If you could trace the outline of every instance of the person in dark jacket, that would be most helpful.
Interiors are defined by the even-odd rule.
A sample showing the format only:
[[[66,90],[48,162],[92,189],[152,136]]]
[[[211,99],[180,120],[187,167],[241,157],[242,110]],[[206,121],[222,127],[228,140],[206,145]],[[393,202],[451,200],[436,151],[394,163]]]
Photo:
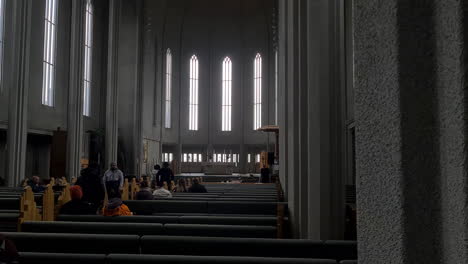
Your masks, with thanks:
[[[82,200],[90,203],[97,207],[104,198],[104,191],[102,183],[100,177],[100,171],[98,165],[92,162],[88,167],[80,171],[81,176],[77,180],[75,184],[81,186],[83,192],[83,196]]]
[[[123,203],[120,192],[115,190],[116,189],[110,189],[109,194],[108,192],[109,200],[107,204],[103,209],[102,212],[104,216],[127,216],[132,215],[132,213],[128,207],[124,204]]]
[[[198,179],[194,179],[192,183],[192,185],[188,190],[188,192],[195,193],[207,193],[207,189],[202,185],[200,184]]]
[[[41,181],[39,177],[37,176],[33,176],[31,181],[30,181],[29,185],[34,193],[44,192],[45,188],[42,184],[41,186]]]
[[[136,193],[136,200],[153,200],[153,197],[152,192],[148,185],[147,181],[142,181],[140,184],[140,191]]]
[[[84,215],[95,214],[95,209],[89,203],[82,200],[83,193],[81,187],[77,185],[70,187],[70,192],[71,198],[72,200],[64,204],[60,209],[60,214],[75,215]]]
[[[163,186],[163,182],[167,182],[168,186],[168,189],[171,190],[171,181],[175,180],[174,179],[174,175],[172,171],[169,167],[169,163],[168,162],[164,162],[163,164],[163,168],[160,170],[158,172],[156,176],[157,180],[157,186]]]

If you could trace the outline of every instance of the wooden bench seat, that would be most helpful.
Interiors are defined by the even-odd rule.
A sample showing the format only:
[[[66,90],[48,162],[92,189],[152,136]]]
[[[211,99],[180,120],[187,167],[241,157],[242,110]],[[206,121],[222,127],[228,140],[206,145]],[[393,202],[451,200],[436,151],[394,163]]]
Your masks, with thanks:
[[[100,222],[74,222],[52,221],[41,222],[31,221],[27,221],[22,224],[22,231],[26,232],[49,233],[70,233],[93,234],[118,234],[151,235],[163,235],[163,224],[157,223],[142,223],[136,224],[132,223]]]
[[[19,210],[20,206],[20,196],[16,197],[12,197],[4,198],[0,198],[0,211],[11,210]]]
[[[107,260],[107,256],[104,254],[81,254],[59,253],[48,253],[26,252],[20,252],[19,263],[24,264],[105,264]]]
[[[74,222],[42,222],[28,221],[23,223],[21,227],[24,232],[49,233],[69,233],[92,234],[124,234],[147,235],[162,235],[185,236],[239,237],[248,237],[275,238],[277,234],[277,230],[275,226],[259,226],[237,225],[219,225],[187,224],[169,224],[147,223],[140,223],[136,224],[132,223]]]
[[[19,252],[45,252],[68,253],[106,254],[114,253],[137,254],[140,252],[139,237],[138,235],[121,235],[99,234],[83,234],[61,233],[50,233],[10,232],[12,233],[7,232],[3,233],[6,237],[14,242]]]
[[[301,258],[319,258],[340,260],[353,259],[357,259],[357,245],[355,241],[322,241],[291,239],[246,238],[205,237],[181,236],[143,236],[141,239],[141,254],[193,255],[203,255],[208,256],[212,255],[221,256],[228,256],[232,254],[236,256],[278,257]]]
[[[162,213],[175,213],[182,214],[193,213],[224,214],[246,214],[269,215],[277,215],[277,207],[278,203],[274,202],[250,202],[228,201],[189,201],[167,200],[159,200],[137,201],[128,200],[123,202],[134,212],[139,215],[148,215]]]
[[[180,263],[189,264],[209,264],[213,263],[226,264],[336,264],[336,261],[332,260],[316,259],[281,258],[270,258],[248,257],[236,257],[230,256],[226,257],[214,256],[181,256],[159,255],[132,255],[112,254],[108,256],[108,264],[129,264],[158,263],[171,264],[175,263],[180,264]],[[234,247],[232,250],[235,251]]]
[[[56,221],[63,221],[86,222],[116,222],[139,223],[160,223],[164,224],[169,223],[196,224],[210,224],[233,225],[263,225],[276,226],[277,220],[276,216],[265,216],[261,217],[255,216],[250,217],[246,216],[241,217],[239,216],[151,216],[147,215],[141,216],[142,215],[113,217],[108,217],[97,215],[58,215]]]

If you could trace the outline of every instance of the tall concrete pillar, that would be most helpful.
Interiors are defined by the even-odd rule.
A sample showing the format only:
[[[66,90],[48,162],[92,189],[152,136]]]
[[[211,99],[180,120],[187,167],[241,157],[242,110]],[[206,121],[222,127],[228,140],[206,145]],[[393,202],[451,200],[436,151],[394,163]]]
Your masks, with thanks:
[[[467,95],[466,91],[468,56],[466,52],[468,23],[467,2],[462,0],[437,1],[433,0],[417,1],[377,1],[355,0],[354,11],[356,133],[358,228],[358,250],[360,263],[466,263],[468,257],[466,244],[468,240],[468,181],[466,176],[468,171]]]
[[[344,208],[342,175],[340,168],[346,164],[340,158],[343,146],[339,139],[345,131],[342,127],[342,113],[337,99],[345,95],[339,93],[343,84],[334,80],[343,78],[340,73],[341,63],[338,59],[340,40],[338,36],[342,31],[334,29],[340,18],[340,13],[336,11],[338,0],[292,0],[279,2],[279,91],[280,163],[280,177],[285,188],[295,237],[317,239],[339,239],[343,238],[344,220]]]
[[[68,129],[67,134],[67,175],[68,179],[79,176],[81,153],[83,141],[83,53],[84,47],[83,43],[84,31],[84,19],[86,3],[82,0],[77,0],[72,2],[72,6],[70,52],[70,69],[69,78],[68,101],[68,120],[67,125]]]
[[[118,135],[118,87],[117,83],[118,63],[118,51],[119,31],[121,0],[109,0],[109,17],[108,40],[107,82],[106,99],[106,130],[105,134],[106,162],[107,166],[111,161],[117,161]]]
[[[7,171],[7,182],[8,186],[16,186],[20,183],[21,179],[25,177],[26,157],[27,133],[28,94],[29,82],[29,65],[30,43],[30,23],[32,0],[18,0],[11,1],[12,7],[12,24],[11,33],[12,31],[11,47],[7,46],[13,52],[10,54],[6,54],[6,60],[10,66],[5,68],[9,70],[6,80],[6,84],[9,94],[7,145],[8,152]]]
[[[143,146],[143,107],[144,103],[143,98],[143,86],[142,82],[143,74],[143,46],[144,42],[143,37],[144,32],[143,29],[144,25],[143,12],[143,4],[141,0],[136,1],[137,11],[137,26],[136,39],[138,40],[137,44],[137,48],[136,55],[137,53],[136,69],[135,88],[136,86],[134,97],[135,98],[134,105],[134,117],[133,121],[134,125],[133,137],[134,151],[134,165],[136,176],[140,177],[142,173],[142,167],[144,159]]]

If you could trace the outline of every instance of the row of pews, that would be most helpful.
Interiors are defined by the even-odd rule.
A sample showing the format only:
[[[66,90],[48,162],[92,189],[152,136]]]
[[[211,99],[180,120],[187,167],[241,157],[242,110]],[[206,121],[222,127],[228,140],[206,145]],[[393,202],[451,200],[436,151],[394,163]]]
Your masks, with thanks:
[[[160,263],[215,263],[228,264],[241,263],[245,264],[280,263],[288,264],[305,263],[328,264],[346,264],[357,263],[356,241],[324,241],[289,239],[287,230],[288,216],[287,204],[282,201],[281,188],[274,184],[206,184],[209,193],[174,193],[173,199],[161,199],[145,201],[132,200],[132,192],[136,192],[127,181],[128,198],[124,202],[135,215],[131,216],[107,217],[96,215],[57,215],[51,220],[45,220],[42,209],[42,219],[23,220],[19,224],[19,232],[2,232],[10,239],[14,241],[20,253],[20,263],[81,263],[117,263],[121,264]],[[58,196],[62,198],[67,188]],[[59,206],[57,197],[55,207]]]
[[[7,231],[13,231],[20,230],[22,223],[28,221],[51,221],[55,219],[55,216],[61,206],[62,205],[71,200],[69,189],[69,185],[64,179],[62,180],[63,184],[61,192],[54,191],[55,181],[53,178],[50,183],[45,188],[44,192],[40,193],[33,193],[31,187],[28,186],[15,188],[8,188],[6,187],[0,188],[0,232]]]

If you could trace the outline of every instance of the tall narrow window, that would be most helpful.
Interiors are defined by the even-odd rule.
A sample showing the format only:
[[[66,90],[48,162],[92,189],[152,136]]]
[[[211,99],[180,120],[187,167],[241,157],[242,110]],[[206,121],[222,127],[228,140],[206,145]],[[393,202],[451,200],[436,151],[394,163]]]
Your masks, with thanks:
[[[172,57],[171,50],[167,48],[166,55],[166,75],[165,100],[165,128],[171,128],[171,109],[172,87]]]
[[[55,76],[56,44],[56,35],[57,31],[56,27],[57,19],[57,12],[58,0],[46,0],[45,12],[44,31],[44,43],[43,66],[43,76],[42,99],[42,104],[49,106],[54,106],[55,86]]]
[[[227,57],[223,60],[222,67],[222,131],[231,131],[231,126],[232,104],[232,63],[229,57]]]
[[[262,62],[261,55],[257,54],[254,61],[254,122],[253,126],[254,130],[256,130],[261,127],[262,123],[262,117],[261,119],[262,113]]]
[[[198,61],[197,56],[193,55],[190,60],[190,73],[189,96],[189,130],[198,130],[198,84],[199,72]]]
[[[5,14],[5,1],[7,0],[0,0],[0,92],[3,91],[3,68],[4,40],[4,34]]]
[[[87,116],[91,116],[91,91],[92,69],[92,56],[93,34],[93,8],[91,0],[87,0],[86,3],[85,24],[84,57],[83,82],[83,115]]]

